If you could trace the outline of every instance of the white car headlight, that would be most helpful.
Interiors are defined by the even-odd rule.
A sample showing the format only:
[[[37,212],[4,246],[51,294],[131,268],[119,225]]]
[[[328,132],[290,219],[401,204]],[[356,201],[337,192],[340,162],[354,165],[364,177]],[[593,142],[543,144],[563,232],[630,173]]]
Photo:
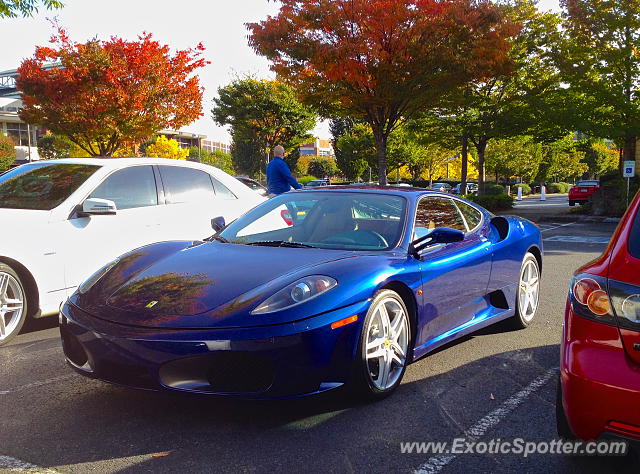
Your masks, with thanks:
[[[337,285],[337,281],[331,277],[320,275],[313,275],[298,280],[277,292],[266,300],[251,312],[251,314],[264,314],[290,308],[310,300],[325,293]]]
[[[120,261],[118,257],[104,266],[97,271],[93,274],[78,287],[78,291],[80,294],[84,294],[90,290],[96,283]]]

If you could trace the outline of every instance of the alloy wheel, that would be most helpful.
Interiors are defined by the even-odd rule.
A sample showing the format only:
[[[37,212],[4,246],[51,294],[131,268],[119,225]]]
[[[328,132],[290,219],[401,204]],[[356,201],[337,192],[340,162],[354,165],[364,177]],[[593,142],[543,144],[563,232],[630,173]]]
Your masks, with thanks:
[[[18,327],[22,319],[22,314],[24,310],[24,293],[21,286],[14,276],[8,273],[0,271],[0,342],[6,339],[14,333]]]
[[[365,353],[368,375],[372,384],[381,392],[394,386],[402,375],[406,362],[409,343],[409,324],[406,312],[401,304],[394,297],[387,297],[377,302],[372,311],[372,315],[365,329]]]
[[[539,293],[540,277],[538,267],[534,259],[528,259],[522,268],[519,285],[519,293],[518,302],[520,315],[525,322],[530,322],[533,318],[537,309],[539,298]]]

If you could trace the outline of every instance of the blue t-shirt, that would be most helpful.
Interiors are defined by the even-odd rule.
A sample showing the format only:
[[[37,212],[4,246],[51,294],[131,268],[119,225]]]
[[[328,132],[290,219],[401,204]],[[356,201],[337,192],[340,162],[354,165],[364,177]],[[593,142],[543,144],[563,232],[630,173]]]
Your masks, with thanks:
[[[299,189],[302,187],[292,175],[289,167],[285,161],[280,157],[274,157],[267,165],[266,170],[268,190],[269,194],[281,194],[290,190],[292,188]]]

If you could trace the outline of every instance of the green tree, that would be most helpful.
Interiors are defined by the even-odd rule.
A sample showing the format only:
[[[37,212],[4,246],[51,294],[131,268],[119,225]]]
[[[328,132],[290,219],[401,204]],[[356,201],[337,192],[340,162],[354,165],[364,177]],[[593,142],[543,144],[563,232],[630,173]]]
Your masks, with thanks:
[[[562,73],[564,81],[569,84],[574,96],[574,110],[572,114],[574,128],[592,136],[612,139],[622,146],[625,160],[635,160],[636,139],[640,129],[640,60],[640,2],[633,0],[562,0],[564,38],[555,49],[556,61]]]
[[[8,137],[0,133],[0,170],[4,170],[8,168],[16,159],[15,146],[14,142]]]
[[[498,9],[490,1],[455,0],[441,1],[406,0],[281,0],[280,13],[261,22],[248,25],[251,31],[250,42],[257,52],[271,60],[274,72],[296,85],[306,101],[320,108],[326,116],[357,117],[370,125],[375,141],[379,180],[385,186],[387,171],[387,145],[394,128],[426,107],[433,107],[444,94],[470,81],[493,75],[505,65],[504,56],[508,46],[504,40],[511,32],[510,25],[503,21]]]
[[[288,152],[293,152],[306,140],[312,138],[308,132],[316,125],[316,116],[310,108],[301,104],[297,98],[295,90],[290,86],[277,80],[262,80],[246,77],[218,89],[218,97],[214,99],[213,118],[218,125],[230,125],[232,135],[238,149],[250,151],[246,146],[250,144],[250,148],[257,148],[261,151],[256,155],[251,151],[247,156],[246,152],[243,157],[260,157],[256,166],[247,166],[243,164],[239,169],[258,171],[264,162],[262,158],[271,153],[276,145],[283,145]]]
[[[509,54],[513,67],[482,81],[476,81],[457,90],[446,98],[444,107],[433,114],[423,118],[424,126],[439,128],[438,134],[460,137],[463,145],[463,161],[467,145],[474,145],[477,160],[479,192],[484,192],[486,150],[491,140],[530,135],[540,140],[555,140],[569,131],[558,118],[558,109],[564,108],[559,76],[550,53],[550,46],[557,42],[560,19],[556,14],[538,12],[534,0],[516,0],[501,6],[507,18],[520,25],[519,32],[511,39]],[[466,167],[464,163],[462,181],[466,182]]]
[[[55,0],[0,0],[0,18],[7,17],[14,17],[21,16],[26,17],[38,12],[38,8],[40,3],[47,9],[55,9],[63,7],[63,3],[59,1]]]
[[[513,177],[521,177],[526,183],[531,183],[538,174],[543,155],[543,146],[535,141],[532,137],[524,136],[505,139],[499,139],[491,141],[486,150],[486,166],[488,171],[495,176],[496,182],[502,177],[508,178]]]
[[[244,135],[240,132],[236,131],[232,131],[232,141],[231,152],[233,167],[239,173],[254,177],[257,176],[266,163],[265,153],[261,143],[254,137]]]
[[[75,145],[65,137],[52,134],[48,134],[39,138],[37,142],[38,153],[41,159],[49,160],[69,157],[75,148]]]
[[[335,158],[329,157],[322,157],[318,156],[311,160],[308,167],[308,173],[319,178],[331,177],[338,173],[338,169]]]
[[[581,151],[585,151],[585,156],[584,161],[588,167],[588,172],[593,179],[597,178],[606,173],[617,169],[619,161],[619,152],[608,145],[605,140],[601,139],[597,140],[588,140],[583,147],[580,147]]]
[[[235,170],[233,164],[233,160],[232,155],[225,153],[220,150],[216,150],[212,152],[208,152],[203,150],[201,153],[201,163],[207,164],[214,167],[218,168],[227,173],[231,175],[235,175]]]
[[[588,165],[584,162],[585,152],[578,149],[578,143],[574,138],[574,134],[568,134],[563,138],[554,142],[543,145],[542,158],[537,178],[539,182],[550,181],[564,181],[583,175],[588,169]]]
[[[375,159],[376,153],[373,135],[368,125],[361,123],[355,123],[336,140],[338,152],[336,152],[336,159],[338,167],[348,179],[355,180],[361,177],[363,172],[369,167],[375,168]]]

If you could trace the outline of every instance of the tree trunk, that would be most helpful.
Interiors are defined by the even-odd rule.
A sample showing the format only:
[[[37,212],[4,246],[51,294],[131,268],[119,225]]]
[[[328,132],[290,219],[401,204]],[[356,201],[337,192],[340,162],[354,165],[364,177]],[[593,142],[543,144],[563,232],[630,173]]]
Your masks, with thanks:
[[[376,146],[378,162],[379,183],[382,187],[387,185],[387,137],[381,130],[373,130]]]
[[[466,194],[467,188],[468,162],[468,153],[469,139],[467,134],[462,135],[462,149],[461,154],[462,158],[461,169],[461,173],[460,194]]]
[[[486,174],[485,171],[485,153],[487,145],[487,138],[480,138],[477,142],[476,147],[478,154],[478,194],[483,196],[485,189]]]
[[[633,136],[626,136],[625,139],[622,161],[635,161],[636,156],[636,143],[637,137]],[[623,163],[620,163],[620,170],[622,173],[623,167]]]

